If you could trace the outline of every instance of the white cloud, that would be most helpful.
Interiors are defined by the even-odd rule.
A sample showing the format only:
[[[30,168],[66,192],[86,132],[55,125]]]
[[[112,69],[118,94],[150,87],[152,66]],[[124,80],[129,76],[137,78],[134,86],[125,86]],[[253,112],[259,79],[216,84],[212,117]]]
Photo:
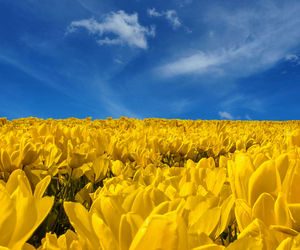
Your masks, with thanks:
[[[285,60],[288,61],[292,62],[298,65],[300,65],[300,60],[299,56],[298,56],[294,54],[290,54],[286,56],[285,55]]]
[[[218,113],[221,119],[224,119],[233,120],[233,116],[229,113],[225,111],[219,111]]]
[[[299,30],[300,22],[300,2],[294,2],[294,4],[282,4],[282,6],[273,4],[264,4],[266,1],[261,1],[259,6],[255,5],[252,9],[242,9],[236,10],[226,9],[212,9],[206,13],[206,26],[215,28],[212,36],[207,33],[207,42],[205,45],[202,38],[199,42],[199,50],[191,53],[191,48],[184,48],[180,51],[177,47],[172,59],[159,67],[159,72],[168,77],[186,74],[204,74],[214,72],[221,72],[222,76],[227,75],[237,77],[245,76],[268,69],[283,59],[300,44],[300,34]],[[292,60],[299,60],[293,55],[289,57]],[[180,53],[183,56],[175,56]]]
[[[228,60],[225,57],[221,56],[212,55],[206,54],[202,52],[197,53],[187,57],[181,58],[178,60],[167,64],[160,68],[161,71],[167,76],[174,76],[184,74],[197,72],[198,73],[202,73],[207,72],[214,66],[224,63],[224,60]]]
[[[149,16],[154,17],[159,17],[164,15],[165,14],[156,11],[155,8],[151,8],[153,9],[148,9],[147,11]]]
[[[185,6],[190,4],[194,1],[192,0],[178,0],[177,3],[179,6],[180,7],[185,7]]]
[[[179,19],[175,10],[167,10],[165,13],[165,15],[167,19],[171,24],[174,30],[175,29],[176,29],[182,25]]]
[[[145,27],[140,25],[138,21],[138,17],[137,13],[130,15],[121,10],[117,12],[112,12],[106,16],[102,22],[97,22],[94,18],[77,21],[73,21],[68,28],[67,33],[75,32],[79,28],[84,28],[88,30],[90,34],[94,34],[98,38],[98,43],[101,45],[107,44],[108,45],[123,45],[125,44],[131,47],[137,47],[143,49],[147,49],[147,37],[150,36],[155,37],[155,31],[154,27]],[[113,38],[106,36],[102,38],[106,34],[110,34]]]
[[[110,45],[114,45],[123,44],[123,43],[122,39],[111,39],[107,37],[103,38],[105,39],[100,39],[97,41],[99,45],[106,45],[104,44]]]
[[[115,58],[114,61],[115,63],[120,64],[124,64],[124,63],[121,59]]]
[[[182,24],[180,20],[177,15],[177,12],[174,10],[168,10],[159,12],[154,8],[147,10],[149,16],[152,17],[165,17],[171,25],[174,30],[180,27]]]

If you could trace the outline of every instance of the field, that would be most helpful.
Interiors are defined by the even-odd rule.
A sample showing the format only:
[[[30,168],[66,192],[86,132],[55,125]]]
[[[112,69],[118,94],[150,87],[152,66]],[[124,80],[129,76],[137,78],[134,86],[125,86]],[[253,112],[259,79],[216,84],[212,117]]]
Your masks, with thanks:
[[[97,249],[144,250],[165,249],[192,250],[209,249],[299,249],[300,243],[300,121],[203,121],[154,119],[136,120],[123,117],[119,119],[96,120],[72,118],[61,120],[29,118],[10,121],[0,117],[0,249]]]

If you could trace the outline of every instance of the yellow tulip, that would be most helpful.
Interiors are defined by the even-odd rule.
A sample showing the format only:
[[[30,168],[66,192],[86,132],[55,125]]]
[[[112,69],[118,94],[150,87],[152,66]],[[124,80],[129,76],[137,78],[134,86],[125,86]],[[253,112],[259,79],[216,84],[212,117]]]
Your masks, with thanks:
[[[265,225],[268,226],[274,224],[275,224],[275,216],[274,209],[275,201],[273,197],[268,193],[262,193],[258,198],[254,204],[252,210],[252,218],[257,218],[264,222]]]
[[[266,249],[261,238],[257,237],[243,237],[245,238],[238,239],[232,243],[227,247],[226,246],[226,250],[236,250],[240,249],[247,250],[261,250]]]
[[[252,207],[253,205],[261,193],[266,192],[272,195],[277,196],[279,191],[281,190],[281,185],[280,176],[275,165],[273,161],[267,161],[257,168],[256,170],[251,176],[249,180],[249,188],[248,190],[249,202]]]
[[[98,238],[93,227],[93,219],[91,215],[80,203],[68,202],[64,202],[64,208],[67,215],[70,221],[70,222],[75,229],[78,235],[79,235],[79,239],[82,245],[86,245],[89,249],[101,249],[101,246]],[[101,223],[96,223],[99,224]]]
[[[120,250],[126,250],[130,248],[131,243],[137,232],[143,223],[143,220],[141,216],[137,214],[133,213],[126,213],[128,214],[123,214],[121,218],[119,230],[119,240]]]
[[[187,249],[188,247],[188,239],[185,224],[181,217],[178,216],[176,211],[172,211],[163,215],[153,215],[148,217],[140,228],[132,242],[129,249],[132,250],[147,249],[151,250],[152,249]]]
[[[73,231],[69,230],[64,234],[62,235],[57,238],[56,234],[48,233],[47,233],[45,238],[43,240],[42,238],[42,243],[38,250],[82,250],[84,249],[82,245],[80,243],[78,237]]]
[[[228,169],[230,180],[230,184],[235,198],[243,199],[248,201],[248,185],[250,176],[254,173],[254,169],[253,165],[250,159],[247,155],[239,153],[235,157],[235,161],[229,161],[228,164]]]
[[[22,170],[15,170],[10,176],[6,185],[2,183],[0,186],[0,197],[1,203],[0,212],[1,216],[0,231],[0,246],[7,247],[11,249],[20,249],[30,237],[35,230],[41,223],[50,211],[54,201],[54,197],[47,197],[41,198],[44,192],[49,183],[49,176],[39,182],[33,196],[29,181]]]

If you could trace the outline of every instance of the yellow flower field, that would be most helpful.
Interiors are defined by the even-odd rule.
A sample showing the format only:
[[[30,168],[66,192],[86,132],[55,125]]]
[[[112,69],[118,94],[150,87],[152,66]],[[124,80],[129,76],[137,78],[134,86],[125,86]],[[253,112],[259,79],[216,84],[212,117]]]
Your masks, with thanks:
[[[0,249],[109,249],[131,250],[178,249],[208,250],[227,249],[300,249],[300,121],[204,121],[153,119],[138,120],[123,118],[94,121],[89,118],[83,120],[72,118],[61,120],[29,118],[10,121],[0,117]]]

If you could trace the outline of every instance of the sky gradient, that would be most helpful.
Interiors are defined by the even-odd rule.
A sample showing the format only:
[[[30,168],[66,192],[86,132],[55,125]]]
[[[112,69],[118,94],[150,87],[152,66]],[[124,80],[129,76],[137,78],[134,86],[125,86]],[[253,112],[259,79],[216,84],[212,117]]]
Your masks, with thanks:
[[[300,0],[263,1],[219,0],[212,1],[198,0],[172,0],[168,1],[148,0],[50,0],[26,0],[20,1],[0,0],[0,117],[11,119],[32,116],[42,118],[66,118],[71,117],[101,119],[108,117],[118,118],[124,116],[143,119],[151,117],[189,119],[276,120],[300,120]]]

